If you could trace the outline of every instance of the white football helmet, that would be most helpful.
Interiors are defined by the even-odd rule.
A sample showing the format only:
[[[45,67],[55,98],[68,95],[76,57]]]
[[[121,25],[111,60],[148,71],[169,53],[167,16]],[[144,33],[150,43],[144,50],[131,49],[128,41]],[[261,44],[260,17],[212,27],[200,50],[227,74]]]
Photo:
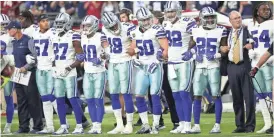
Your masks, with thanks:
[[[4,28],[10,23],[9,17],[7,15],[3,14],[1,14],[0,21],[1,27],[0,31],[1,35],[4,34],[8,33],[6,32],[8,31]]]
[[[99,20],[97,19],[98,18],[92,15],[87,15],[83,20],[80,27],[81,33],[83,33],[85,35],[89,35],[93,33],[97,32],[97,31],[99,28]]]
[[[59,33],[61,32],[70,30],[72,27],[72,23],[71,16],[69,14],[65,13],[59,13],[56,17],[54,22],[54,26],[57,32]]]
[[[147,30],[148,29],[153,25],[153,15],[150,11],[149,9],[143,7],[139,9],[138,9],[136,13],[136,17],[138,21],[138,25],[143,28]]]
[[[210,7],[205,7],[200,11],[199,15],[200,23],[203,27],[210,29],[212,29],[216,28],[217,22],[217,15],[215,11],[215,10]]]
[[[172,22],[176,20],[176,18],[180,18],[182,13],[181,14],[182,10],[182,7],[179,1],[169,1],[168,3],[167,1],[164,7],[165,16],[165,20]],[[174,13],[168,13],[170,12],[176,12]]]
[[[104,12],[101,20],[105,28],[112,33],[116,35],[119,35],[121,31],[121,24],[118,18],[114,13],[110,12],[105,12],[105,14]]]

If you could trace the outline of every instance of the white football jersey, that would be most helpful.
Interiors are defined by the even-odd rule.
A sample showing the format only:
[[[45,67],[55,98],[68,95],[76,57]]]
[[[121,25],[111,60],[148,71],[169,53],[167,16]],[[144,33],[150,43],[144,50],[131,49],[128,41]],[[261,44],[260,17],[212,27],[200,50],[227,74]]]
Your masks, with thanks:
[[[139,30],[139,26],[138,26],[133,30],[130,32],[130,36],[132,40],[136,40],[136,45],[139,50],[139,61],[144,64],[159,63],[156,56],[157,52],[160,48],[160,43],[159,45],[158,39],[162,38],[166,38],[166,33],[164,29],[161,25],[153,25],[152,27],[147,30],[143,33]]]
[[[209,69],[213,68],[220,67],[220,65],[219,60],[208,61],[206,57],[206,54],[209,54],[214,55],[219,52],[219,49],[222,36],[223,37],[227,37],[227,30],[226,28],[222,26],[218,26],[214,29],[208,30],[206,30],[201,26],[193,28],[192,29],[192,33],[193,39],[196,43],[197,50],[196,54],[199,55],[203,55],[203,61],[204,62],[200,63],[196,61],[196,68],[209,68]]]
[[[51,28],[49,30],[44,33],[41,33],[39,30],[34,32],[33,35],[34,43],[36,48],[37,54],[37,68],[40,70],[50,70],[52,67],[52,62],[54,59],[55,58],[53,50],[54,49],[53,46],[52,40],[56,35],[55,29]]]
[[[165,28],[167,35],[168,40],[169,42],[168,57],[168,61],[171,62],[175,63],[184,62],[182,59],[182,53],[186,52],[188,49],[188,47],[190,39],[191,34],[190,33],[193,27],[196,26],[196,22],[195,19],[186,17],[181,17],[177,22],[173,24],[169,21],[164,21],[163,23],[163,27]]]
[[[274,38],[273,32],[274,34],[274,29],[273,25],[274,21],[272,20],[267,20],[260,24],[257,22],[256,21],[255,26],[253,22],[248,24],[248,28],[249,32],[252,36],[255,43],[254,46],[254,51],[256,54],[255,59],[252,59],[252,67],[255,67],[261,57],[268,49],[273,41],[273,36]]]
[[[8,35],[10,34],[2,34],[4,35],[0,35],[0,39],[1,45],[6,45],[6,50],[7,54],[12,54],[13,48],[11,42],[13,39],[13,38]]]
[[[1,72],[2,72],[4,68],[8,65],[11,66],[15,66],[14,57],[13,55],[3,55],[2,59],[1,60]]]
[[[108,43],[110,47],[110,62],[113,63],[120,63],[128,61],[132,59],[132,57],[126,53],[128,48],[130,47],[131,40],[129,38],[127,34],[128,30],[132,27],[134,27],[134,25],[129,23],[121,22],[121,31],[120,35],[115,35],[109,31],[105,28],[103,27],[102,31],[105,36],[107,37]]]
[[[89,38],[88,39],[86,35],[82,35],[81,37],[81,41],[82,49],[84,50],[86,57],[85,62],[84,60],[84,65],[85,73],[97,73],[104,72],[106,70],[103,61],[102,65],[98,66],[94,66],[92,62],[90,62],[91,59],[96,58],[100,58],[100,55],[104,52],[104,48],[102,46],[102,42],[106,41],[102,33],[96,32],[93,37]]]
[[[35,32],[39,30],[39,26],[34,24],[33,24],[27,28],[25,28],[21,30],[23,34],[27,35],[32,38],[33,38]]]
[[[81,41],[81,35],[78,33],[71,30],[67,32],[61,37],[56,34],[53,39],[52,41],[54,49],[55,58],[55,62],[56,68],[60,70],[64,70],[67,67],[75,62],[76,58],[76,53],[73,45],[73,41]],[[73,68],[67,77],[76,76],[77,76],[76,68]]]

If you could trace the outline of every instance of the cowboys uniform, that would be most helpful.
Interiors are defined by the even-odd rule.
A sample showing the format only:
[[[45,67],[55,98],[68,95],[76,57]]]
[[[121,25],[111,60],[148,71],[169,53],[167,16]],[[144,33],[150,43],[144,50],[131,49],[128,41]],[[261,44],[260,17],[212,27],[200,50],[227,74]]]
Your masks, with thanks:
[[[213,128],[210,132],[213,133],[220,133],[220,125],[222,110],[222,103],[220,97],[220,81],[221,77],[220,72],[220,64],[219,59],[221,56],[219,52],[220,43],[222,38],[227,37],[227,32],[226,28],[221,26],[217,26],[217,17],[216,13],[212,8],[208,7],[204,7],[200,12],[199,16],[201,24],[202,25],[192,29],[192,34],[193,40],[196,44],[196,67],[193,80],[194,96],[202,97],[206,88],[208,83],[209,83],[213,98],[214,97],[218,97],[214,100],[215,104],[215,113],[216,123]],[[201,99],[195,98],[193,110],[194,114],[194,118],[195,126],[191,129],[191,133],[199,133],[201,132],[199,124],[200,123],[201,103]]]
[[[84,63],[84,67],[85,71],[83,82],[83,87],[84,93],[88,106],[90,117],[93,123],[93,125],[87,133],[94,134],[102,134],[101,128],[101,124],[103,119],[104,113],[104,103],[103,99],[104,95],[106,79],[106,69],[104,65],[104,61],[102,59],[100,55],[104,53],[103,42],[106,42],[106,37],[102,33],[96,32],[99,27],[99,20],[95,16],[91,15],[87,15],[83,20],[81,26],[81,33],[82,31],[81,40],[81,44],[86,56]]]
[[[133,132],[133,128],[132,125],[134,108],[133,105],[131,89],[131,83],[132,75],[131,77],[132,69],[131,56],[127,55],[127,50],[130,45],[130,40],[127,36],[127,32],[134,26],[131,24],[123,22],[120,22],[116,15],[111,12],[104,12],[102,18],[103,28],[103,32],[108,40],[109,48],[110,58],[108,66],[108,70],[109,90],[111,95],[112,101],[112,105],[117,124],[116,128],[108,132],[108,134],[116,134],[121,132],[124,134],[129,134]],[[127,124],[124,129],[122,118],[120,101],[119,100],[119,94],[122,93],[125,101],[126,114],[127,118]]]
[[[180,2],[176,1],[171,1],[166,3],[165,8],[165,22],[164,20],[163,25],[166,31],[169,42],[168,72],[168,77],[169,81],[173,94],[176,106],[176,110],[180,121],[179,127],[169,132],[174,133],[185,133],[190,131],[191,126],[191,122],[192,102],[189,96],[190,89],[192,81],[192,76],[194,68],[193,60],[186,61],[182,60],[182,54],[188,51],[188,44],[190,39],[190,35],[191,30],[196,24],[195,19],[186,17],[181,17],[181,13],[182,9]],[[175,15],[170,17],[170,14],[174,14]]]
[[[55,59],[55,67],[53,67],[54,87],[55,91],[54,92],[57,102],[58,115],[60,120],[61,126],[54,134],[67,134],[68,130],[66,125],[65,96],[67,96],[73,108],[77,124],[75,129],[71,134],[81,134],[84,132],[82,126],[82,117],[83,113],[81,108],[77,100],[77,75],[76,68],[71,68],[70,65],[77,61],[82,62],[85,57],[84,53],[77,54],[74,46],[74,42],[81,42],[81,38],[80,34],[71,30],[72,23],[70,15],[66,13],[59,13],[55,19],[54,26],[56,30],[56,34],[52,40],[53,45],[54,49]]]
[[[52,133],[54,132],[53,117],[53,105],[57,112],[57,106],[53,92],[54,79],[52,76],[52,61],[53,63],[55,57],[53,51],[53,47],[52,40],[56,35],[55,29],[53,28],[49,28],[46,32],[42,33],[38,27],[37,31],[32,32],[33,38],[37,53],[37,64],[36,77],[36,81],[38,88],[43,104],[43,108],[46,122],[46,126],[43,130],[38,132],[38,134],[45,134]],[[44,14],[45,15],[42,15],[44,19],[45,19],[49,18]]]
[[[1,58],[1,72],[7,65],[11,66],[15,66],[14,62],[14,58],[12,54],[12,47],[11,43],[10,43],[12,39],[4,28],[8,25],[10,21],[8,16],[4,14],[1,14],[0,18],[1,28],[0,33],[1,51],[1,55],[3,49],[3,53],[4,53]],[[3,133],[6,134],[12,133],[11,132],[11,124],[13,117],[14,112],[13,97],[12,99],[13,83],[10,81],[6,82],[5,81],[4,89],[4,93],[5,99],[7,106],[6,111],[7,109],[7,118],[6,125],[5,125]],[[2,85],[1,86],[2,88]]]
[[[136,42],[136,46],[139,50],[139,59],[135,60],[134,64],[138,69],[136,75],[135,84],[136,90],[135,88],[136,100],[136,105],[138,109],[139,114],[143,124],[141,129],[136,133],[138,134],[149,133],[154,134],[158,133],[160,114],[161,116],[161,107],[160,98],[163,75],[162,63],[157,60],[157,53],[159,49],[160,51],[161,46],[158,39],[162,39],[166,38],[166,34],[164,28],[160,25],[153,25],[152,21],[153,17],[152,13],[146,8],[141,8],[137,11],[136,15],[138,22],[139,26],[138,26],[129,33],[131,39]],[[148,123],[147,110],[145,103],[145,99],[144,97],[147,93],[148,87],[150,87],[150,93],[152,97],[153,107],[153,124],[152,131],[150,131],[150,127]],[[145,29],[144,32],[140,29]]]
[[[254,87],[257,92],[257,96],[259,99],[259,103],[262,113],[264,120],[265,126],[260,130],[256,132],[258,133],[265,133],[266,130],[270,128],[272,124],[271,121],[269,111],[264,99],[268,97],[272,99],[272,89],[273,71],[274,67],[273,66],[273,56],[271,56],[267,61],[258,71],[255,76],[256,77],[252,79],[254,86]],[[268,49],[273,41],[274,34],[273,25],[273,20],[267,20],[259,24],[257,21],[253,22],[253,21],[248,24],[248,28],[249,32],[252,36],[254,41],[254,49],[250,49],[249,52],[249,56],[252,60],[251,64],[253,68],[254,67],[255,67],[261,57]]]

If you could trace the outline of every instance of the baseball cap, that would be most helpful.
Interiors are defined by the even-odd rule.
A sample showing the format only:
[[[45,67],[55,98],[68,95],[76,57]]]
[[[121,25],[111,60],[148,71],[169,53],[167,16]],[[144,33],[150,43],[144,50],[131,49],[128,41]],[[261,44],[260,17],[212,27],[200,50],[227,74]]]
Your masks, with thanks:
[[[44,19],[48,19],[48,15],[46,14],[42,14],[38,17],[37,21],[38,19],[38,23],[39,22]]]
[[[12,29],[10,28],[21,29],[22,28],[21,24],[17,21],[12,21],[4,28],[7,29]]]
[[[1,55],[7,55],[6,49],[6,45],[5,44],[1,44]]]

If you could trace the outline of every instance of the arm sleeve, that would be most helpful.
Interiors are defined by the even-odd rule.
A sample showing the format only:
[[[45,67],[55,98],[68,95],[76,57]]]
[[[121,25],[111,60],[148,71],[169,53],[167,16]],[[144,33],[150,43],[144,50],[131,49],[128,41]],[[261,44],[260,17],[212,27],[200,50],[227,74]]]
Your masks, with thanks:
[[[131,34],[132,31],[136,29],[136,26],[134,25],[130,27],[129,27],[127,31],[127,37],[131,40],[133,40],[133,36]]]
[[[72,41],[81,41],[81,35],[78,33],[74,32],[72,35]]]
[[[30,55],[35,58],[36,62],[35,60],[36,63],[32,64],[26,64],[24,67],[28,70],[29,70],[36,66],[37,60],[37,55],[36,48],[35,48],[33,39],[30,39],[28,42],[28,47],[31,53]]]
[[[161,39],[162,38],[166,38],[166,31],[165,30],[161,25],[159,29],[158,28],[156,34],[156,38]]]
[[[100,40],[101,38],[101,43],[108,40],[107,39],[107,38],[104,32],[101,32],[101,36]]]
[[[189,21],[186,28],[186,32],[191,34],[192,30],[192,28],[196,26],[197,25],[195,19],[191,19],[190,23]]]

